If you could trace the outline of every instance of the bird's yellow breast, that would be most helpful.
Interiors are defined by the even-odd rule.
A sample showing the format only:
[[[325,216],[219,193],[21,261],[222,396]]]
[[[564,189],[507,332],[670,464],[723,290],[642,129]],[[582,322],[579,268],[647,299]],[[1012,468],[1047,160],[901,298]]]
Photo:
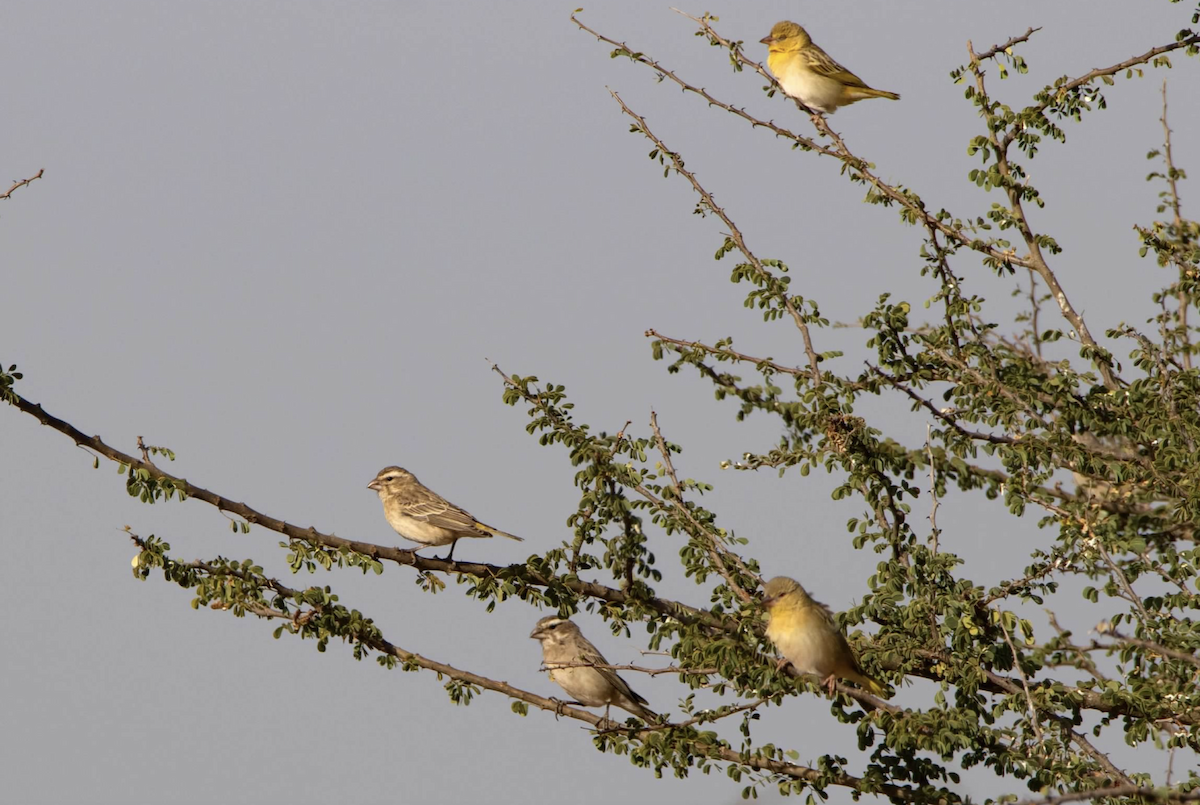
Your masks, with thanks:
[[[772,610],[766,633],[781,655],[790,660],[797,670],[803,673],[825,676],[836,671],[844,662],[840,636],[820,611],[813,607],[798,607],[781,604]]]
[[[798,99],[806,105],[824,112],[831,112],[846,102],[845,97],[846,89],[841,81],[812,69],[805,58],[797,50],[771,52],[768,56],[768,67],[779,83],[785,94]]]

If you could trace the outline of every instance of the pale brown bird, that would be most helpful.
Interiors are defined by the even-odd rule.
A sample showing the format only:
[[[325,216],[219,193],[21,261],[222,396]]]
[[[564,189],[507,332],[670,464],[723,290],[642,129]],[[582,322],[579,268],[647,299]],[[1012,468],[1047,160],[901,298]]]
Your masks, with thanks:
[[[537,622],[529,637],[540,641],[543,652],[543,665],[549,672],[550,679],[556,683],[579,704],[591,707],[605,705],[605,718],[609,719],[609,707],[615,705],[646,721],[657,719],[656,714],[645,706],[647,701],[634,691],[614,670],[590,665],[609,665],[599,650],[584,637],[576,624],[567,619],[548,615]]]
[[[768,67],[786,94],[801,101],[805,106],[830,115],[838,108],[866,98],[883,98],[899,100],[899,94],[871,88],[856,75],[841,65],[815,44],[802,26],[791,21],[781,21],[773,26],[771,33],[759,41],[768,45]]]
[[[449,544],[451,548],[445,559],[451,559],[457,540],[461,538],[488,538],[496,535],[519,541],[524,539],[480,522],[471,515],[422,485],[413,474],[398,466],[389,466],[381,470],[367,488],[376,490],[382,502],[386,520],[400,536],[424,546],[439,546]]]
[[[835,681],[839,678],[853,682],[876,696],[887,697],[887,690],[881,683],[865,675],[851,647],[836,624],[828,608],[812,599],[799,583],[789,577],[777,577],[766,582],[764,604],[770,612],[766,635],[781,653],[800,673],[816,675],[833,695]]]

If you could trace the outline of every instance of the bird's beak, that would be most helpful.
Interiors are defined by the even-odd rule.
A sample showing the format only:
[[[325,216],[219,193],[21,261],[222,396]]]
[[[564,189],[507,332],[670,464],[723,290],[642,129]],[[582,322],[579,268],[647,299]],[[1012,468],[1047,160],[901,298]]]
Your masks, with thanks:
[[[764,607],[769,609],[775,605],[779,601],[779,596],[770,597],[764,598],[762,602]]]
[[[541,639],[542,634],[540,628],[536,628],[532,630],[529,636],[532,639]]]
[[[371,482],[367,485],[367,488],[372,490],[379,491],[380,487],[380,482],[376,479]]]
[[[760,43],[769,45],[775,42],[774,38],[770,34],[760,40],[759,39]]]

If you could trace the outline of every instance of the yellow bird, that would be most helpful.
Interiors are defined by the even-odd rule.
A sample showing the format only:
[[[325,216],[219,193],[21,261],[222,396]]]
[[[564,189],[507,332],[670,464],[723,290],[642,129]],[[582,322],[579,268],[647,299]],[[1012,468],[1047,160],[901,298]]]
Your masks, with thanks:
[[[873,695],[887,697],[887,690],[882,684],[864,674],[852,649],[834,621],[828,608],[811,598],[799,583],[789,577],[775,577],[765,584],[765,605],[770,613],[766,634],[781,654],[801,673],[817,675],[833,696],[835,680],[839,678],[855,683]]]
[[[802,26],[791,21],[781,21],[773,26],[771,33],[760,41],[768,46],[768,67],[786,94],[799,100],[806,106],[831,115],[837,108],[868,98],[883,98],[899,100],[899,94],[871,88],[856,75],[841,65],[815,44]]]

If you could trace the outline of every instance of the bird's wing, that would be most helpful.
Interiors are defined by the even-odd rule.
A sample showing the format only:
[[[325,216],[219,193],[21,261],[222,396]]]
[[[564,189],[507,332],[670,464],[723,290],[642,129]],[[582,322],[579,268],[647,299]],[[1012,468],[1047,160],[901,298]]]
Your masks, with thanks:
[[[439,496],[431,493],[403,501],[404,513],[410,517],[423,520],[435,526],[456,530],[470,530],[475,528],[475,519],[467,512],[455,506]]]
[[[836,630],[837,626],[835,618],[833,613],[828,606],[811,598],[808,598],[812,605],[804,608],[808,610],[814,615]]]
[[[597,667],[593,669],[598,673],[616,690],[630,700],[642,704],[647,704],[646,700],[634,691],[613,669]],[[583,662],[592,663],[598,666],[609,664],[597,648],[580,634],[579,638],[581,645],[579,661]]]
[[[825,650],[830,654],[843,669],[862,675],[862,669],[858,662],[856,655],[842,631],[838,626],[832,611],[825,605],[813,600],[813,606],[808,609],[812,616],[820,619],[825,646]]]
[[[866,84],[860,78],[838,63],[817,45],[813,44],[799,51],[799,57],[804,58],[812,71],[820,75],[830,78],[848,86],[867,88]]]

